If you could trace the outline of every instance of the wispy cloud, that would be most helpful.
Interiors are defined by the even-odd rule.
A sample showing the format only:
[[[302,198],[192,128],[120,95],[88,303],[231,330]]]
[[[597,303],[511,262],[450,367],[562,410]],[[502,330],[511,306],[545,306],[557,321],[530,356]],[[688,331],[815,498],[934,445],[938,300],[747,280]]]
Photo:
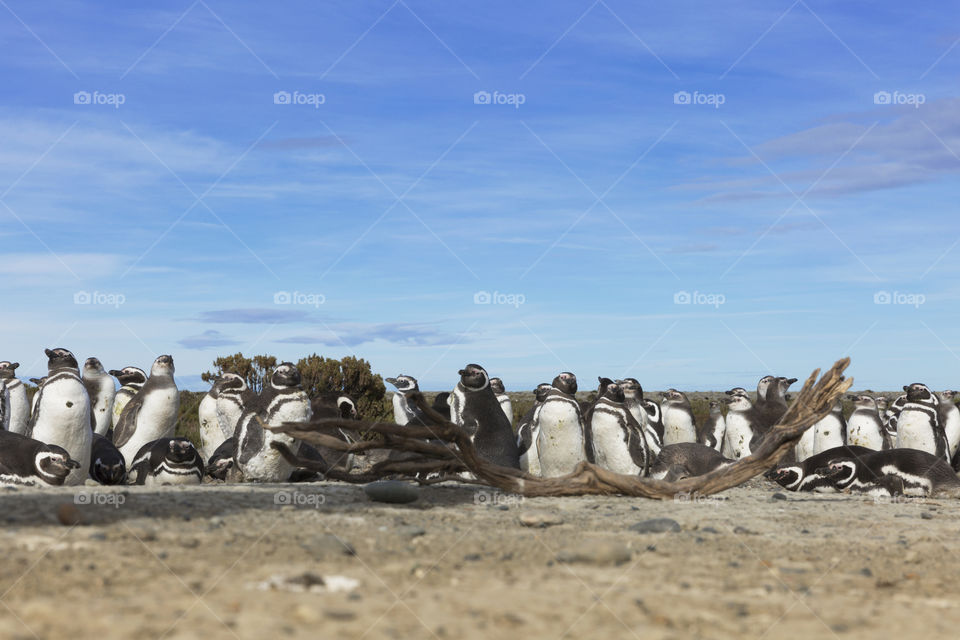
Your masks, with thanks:
[[[196,335],[190,336],[180,339],[177,343],[186,349],[201,350],[217,347],[238,345],[242,342],[229,337],[216,330],[211,329]]]

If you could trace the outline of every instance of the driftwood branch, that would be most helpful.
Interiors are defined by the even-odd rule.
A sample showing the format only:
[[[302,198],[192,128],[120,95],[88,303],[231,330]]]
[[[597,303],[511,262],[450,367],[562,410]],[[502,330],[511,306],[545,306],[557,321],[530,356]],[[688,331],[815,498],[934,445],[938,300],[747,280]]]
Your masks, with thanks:
[[[492,464],[480,458],[468,435],[444,416],[434,411],[421,394],[413,394],[412,398],[434,424],[430,426],[399,425],[391,423],[329,419],[306,423],[288,423],[267,428],[305,441],[349,453],[363,453],[377,448],[411,455],[380,461],[364,473],[350,473],[327,468],[324,463],[299,458],[283,445],[274,445],[288,461],[295,465],[320,472],[332,479],[364,483],[390,476],[403,476],[428,484],[445,479],[451,475],[468,470],[476,478],[470,482],[491,486],[506,492],[527,496],[622,495],[664,499],[683,494],[710,495],[741,484],[777,464],[797,442],[805,430],[830,413],[838,398],[850,388],[852,380],[841,375],[851,361],[844,357],[821,376],[819,369],[812,373],[781,420],[766,434],[751,455],[710,473],[673,482],[618,474],[586,462],[581,463],[570,475],[553,478],[540,478],[515,469]],[[329,435],[340,429],[351,432],[373,432],[383,437],[381,441],[366,440],[349,443]],[[427,474],[440,474],[429,479]]]

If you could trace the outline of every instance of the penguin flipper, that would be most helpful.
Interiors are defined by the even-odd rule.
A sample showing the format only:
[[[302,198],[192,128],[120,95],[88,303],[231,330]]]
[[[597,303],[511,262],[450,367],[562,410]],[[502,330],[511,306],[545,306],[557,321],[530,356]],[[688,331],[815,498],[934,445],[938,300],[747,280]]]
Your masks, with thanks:
[[[256,414],[245,420],[241,419],[240,423],[244,425],[240,436],[242,437],[238,439],[237,456],[237,460],[241,463],[246,463],[262,450],[264,441],[264,436],[263,429]]]
[[[627,422],[627,440],[628,450],[634,463],[642,469],[642,476],[648,475],[650,463],[648,453],[650,448],[646,446],[645,437],[643,433],[643,428],[631,413],[627,410],[626,414]]]
[[[126,444],[132,437],[136,429],[137,419],[139,412],[143,405],[143,399],[140,397],[135,397],[126,404],[114,431],[114,444],[119,448]]]

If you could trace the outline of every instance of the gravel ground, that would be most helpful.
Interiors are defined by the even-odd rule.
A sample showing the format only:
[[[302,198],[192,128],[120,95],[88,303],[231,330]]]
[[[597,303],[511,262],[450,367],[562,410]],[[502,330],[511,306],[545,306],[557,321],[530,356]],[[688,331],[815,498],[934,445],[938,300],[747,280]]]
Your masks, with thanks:
[[[411,505],[371,502],[360,487],[331,483],[292,485],[205,485],[196,487],[42,488],[0,489],[0,544],[6,550],[0,569],[0,638],[317,638],[319,633],[337,638],[559,638],[563,637],[714,638],[874,637],[929,638],[955,634],[960,625],[960,563],[951,551],[960,529],[960,504],[946,500],[883,502],[856,496],[783,494],[766,481],[757,480],[716,497],[667,502],[611,497],[525,499],[455,484],[425,488]]]

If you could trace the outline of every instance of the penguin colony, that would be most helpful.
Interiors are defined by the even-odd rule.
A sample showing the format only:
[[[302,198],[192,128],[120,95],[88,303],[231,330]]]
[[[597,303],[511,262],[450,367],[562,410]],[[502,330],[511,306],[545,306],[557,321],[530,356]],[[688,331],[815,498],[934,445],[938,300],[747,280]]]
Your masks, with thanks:
[[[214,383],[199,405],[200,447],[174,434],[180,405],[172,356],[160,355],[147,373],[135,366],[106,371],[98,358],[87,358],[82,367],[68,349],[45,349],[49,367],[31,403],[16,373],[18,363],[0,360],[0,484],[75,485],[91,480],[103,484],[199,484],[206,478],[222,481],[283,482],[318,478],[289,464],[272,444],[282,444],[306,458],[323,460],[348,470],[356,464],[354,457],[316,448],[263,427],[290,422],[307,422],[313,417],[358,418],[355,400],[343,394],[311,399],[303,389],[299,371],[289,362],[279,364],[258,394],[236,373],[223,373]],[[578,378],[565,371],[534,389],[535,402],[514,427],[511,400],[501,379],[491,376],[477,363],[461,368],[455,389],[438,395],[432,408],[464,430],[484,460],[546,478],[568,475],[585,460],[618,473],[673,481],[708,473],[747,456],[787,411],[787,390],[797,379],[764,375],[753,394],[740,386],[727,391],[722,401],[711,400],[709,416],[698,424],[686,394],[674,388],[660,393],[660,403],[646,397],[639,380],[600,378],[592,402],[577,400]],[[877,495],[927,495],[944,490],[960,491],[960,415],[954,391],[936,393],[916,382],[891,402],[886,397],[868,394],[850,395],[854,410],[846,420],[840,405],[806,431],[785,462],[767,472],[766,477],[791,491],[851,491]],[[430,427],[430,418],[411,400],[419,382],[408,374],[385,379],[396,390],[391,398],[395,423]]]

